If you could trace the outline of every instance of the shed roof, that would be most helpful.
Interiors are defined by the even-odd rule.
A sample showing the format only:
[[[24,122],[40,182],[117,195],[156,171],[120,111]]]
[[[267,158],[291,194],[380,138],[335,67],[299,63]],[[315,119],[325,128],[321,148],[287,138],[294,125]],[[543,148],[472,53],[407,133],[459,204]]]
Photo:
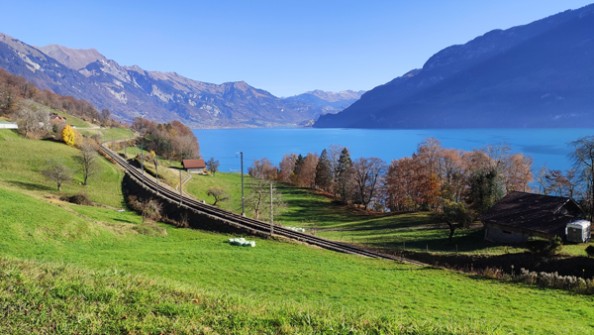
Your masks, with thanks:
[[[550,235],[562,235],[565,227],[568,223],[583,215],[583,212],[577,203],[570,198],[537,194],[524,192],[511,192],[481,216],[481,220],[486,224],[490,223],[514,228],[527,231]]]
[[[183,161],[182,159],[182,164],[185,169],[197,169],[204,168],[207,166],[206,165],[203,159],[184,159]]]

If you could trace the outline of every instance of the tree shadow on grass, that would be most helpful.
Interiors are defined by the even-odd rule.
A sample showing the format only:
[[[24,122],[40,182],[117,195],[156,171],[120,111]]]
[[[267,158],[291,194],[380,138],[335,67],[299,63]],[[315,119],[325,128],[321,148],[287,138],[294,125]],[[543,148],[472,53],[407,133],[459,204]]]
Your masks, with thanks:
[[[297,200],[290,200],[286,201],[289,208],[292,209],[290,213],[285,213],[283,216],[287,219],[296,219],[314,223],[317,225],[323,226],[327,224],[344,223],[356,220],[358,215],[354,213],[350,213],[342,206],[330,203],[323,202],[315,199],[299,199]]]
[[[439,237],[434,235],[426,238],[421,238],[413,240],[401,241],[383,241],[379,239],[376,241],[370,241],[365,244],[381,249],[392,250],[410,249],[423,251],[427,250],[431,252],[470,252],[483,250],[494,246],[493,244],[484,240],[484,229],[480,228],[468,231],[457,231],[452,240],[453,241],[449,241],[447,229],[443,229],[443,237]]]
[[[19,181],[16,181],[12,180],[14,181],[9,181],[7,182],[22,189],[37,191],[52,191],[56,189],[45,185],[43,185],[31,183]]]
[[[336,229],[336,230],[357,232],[358,231],[378,231],[391,230],[395,231],[402,230],[433,230],[440,229],[437,221],[432,216],[422,215],[396,214],[398,215],[384,216],[374,216],[366,217],[363,222],[353,222],[352,225],[343,226]]]
[[[116,218],[113,218],[114,221],[126,223],[134,224],[137,223],[129,220],[128,220]]]

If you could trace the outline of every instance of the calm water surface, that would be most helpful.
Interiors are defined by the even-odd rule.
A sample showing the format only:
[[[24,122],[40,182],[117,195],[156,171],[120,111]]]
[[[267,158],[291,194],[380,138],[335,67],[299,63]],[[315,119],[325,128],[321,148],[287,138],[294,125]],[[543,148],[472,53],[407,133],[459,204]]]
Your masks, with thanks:
[[[410,156],[421,142],[430,137],[438,138],[443,147],[467,150],[482,148],[489,144],[508,144],[514,153],[521,152],[533,159],[533,169],[536,173],[543,165],[551,169],[567,169],[572,165],[568,155],[572,150],[571,142],[581,137],[594,135],[594,129],[483,129],[427,130],[379,130],[357,129],[285,129],[275,128],[271,129],[219,129],[194,131],[199,141],[202,156],[206,159],[213,157],[221,162],[220,171],[227,172],[240,170],[239,152],[243,151],[246,169],[255,160],[266,157],[277,165],[286,153],[306,154],[311,152],[319,154],[323,149],[333,145],[347,146],[353,158],[364,157],[378,157],[389,163],[391,160]]]

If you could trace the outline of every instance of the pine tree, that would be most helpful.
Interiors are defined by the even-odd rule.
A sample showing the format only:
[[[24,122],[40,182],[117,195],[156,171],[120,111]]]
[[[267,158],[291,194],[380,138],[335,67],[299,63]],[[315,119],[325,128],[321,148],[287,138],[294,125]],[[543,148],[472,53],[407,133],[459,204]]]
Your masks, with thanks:
[[[352,187],[352,177],[353,173],[352,162],[348,149],[345,147],[341,152],[340,156],[338,160],[335,173],[336,181],[337,192],[343,202],[347,202],[350,198],[351,191]]]
[[[316,174],[315,183],[318,188],[327,191],[331,190],[332,183],[333,179],[333,174],[331,166],[331,163],[329,159],[328,154],[326,149],[324,149],[321,154],[316,168]]]
[[[469,199],[472,201],[472,207],[476,212],[481,213],[488,209],[504,196],[504,194],[501,179],[495,168],[483,171],[479,171],[473,174],[470,179]]]
[[[295,162],[294,166],[293,175],[293,179],[292,181],[293,185],[298,185],[299,181],[299,177],[304,161],[304,157],[300,154],[299,154]]]

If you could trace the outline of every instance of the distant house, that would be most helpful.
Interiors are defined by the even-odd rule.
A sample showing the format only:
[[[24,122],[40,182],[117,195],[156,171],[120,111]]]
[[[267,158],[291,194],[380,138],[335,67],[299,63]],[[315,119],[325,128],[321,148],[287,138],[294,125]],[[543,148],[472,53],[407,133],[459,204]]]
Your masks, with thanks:
[[[50,116],[50,123],[54,124],[58,124],[65,123],[67,120],[67,118],[59,115],[55,113],[51,113]]]
[[[182,162],[183,167],[186,171],[190,173],[203,174],[206,172],[206,165],[204,160],[202,159],[183,159]]]
[[[18,129],[18,125],[16,123],[4,122],[0,122],[0,129]]]
[[[494,242],[514,243],[525,242],[531,237],[539,237],[550,239],[556,236],[564,237],[569,224],[579,221],[585,215],[578,204],[570,198],[521,192],[511,192],[480,217],[485,226],[485,239]]]

